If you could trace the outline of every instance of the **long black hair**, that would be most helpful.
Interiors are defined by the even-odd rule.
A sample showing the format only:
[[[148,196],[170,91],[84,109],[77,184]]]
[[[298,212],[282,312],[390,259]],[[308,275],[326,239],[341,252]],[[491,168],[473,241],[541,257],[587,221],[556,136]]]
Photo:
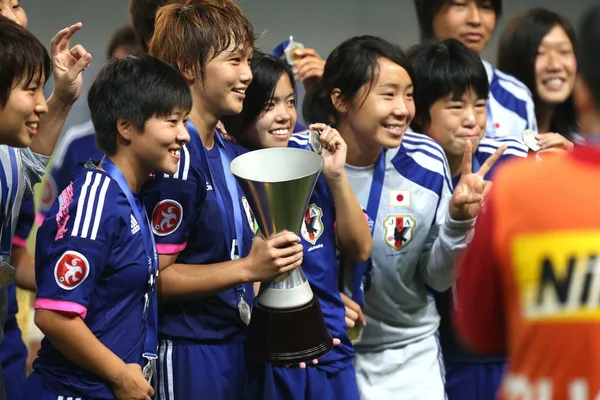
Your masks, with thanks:
[[[574,48],[576,47],[576,35],[574,29],[567,19],[552,11],[542,8],[535,8],[513,18],[508,24],[501,37],[497,57],[497,65],[500,70],[514,76],[526,85],[532,93],[534,102],[537,108],[541,101],[537,92],[535,65],[539,46],[546,35],[556,26],[560,26],[567,34]],[[551,120],[550,130],[567,136],[577,130],[577,124],[571,94],[565,102],[557,106]]]

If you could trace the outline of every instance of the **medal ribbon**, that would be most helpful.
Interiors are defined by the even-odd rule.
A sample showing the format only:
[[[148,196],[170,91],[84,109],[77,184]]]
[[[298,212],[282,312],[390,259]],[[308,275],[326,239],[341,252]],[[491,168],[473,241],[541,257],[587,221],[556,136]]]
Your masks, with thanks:
[[[243,249],[243,221],[240,204],[237,183],[233,175],[229,169],[231,160],[226,150],[222,139],[219,133],[214,133],[215,144],[218,149],[229,194],[232,202],[234,214],[234,219],[233,224],[229,220],[224,201],[223,196],[216,184],[216,181],[208,163],[206,152],[204,145],[200,146],[205,154],[206,168],[209,172],[213,190],[215,194],[220,211],[227,249],[235,242],[235,246],[231,250],[230,258],[233,260],[237,259],[241,256]],[[238,285],[235,289],[236,295],[239,299],[238,307],[244,298],[245,293],[245,289],[244,285]],[[188,129],[190,134],[199,135],[192,123],[188,123]],[[232,225],[235,227],[233,231]]]
[[[375,228],[380,201],[382,193],[385,174],[385,159],[386,151],[384,148],[380,153],[376,162],[374,173],[368,200],[366,212],[370,220],[371,235],[373,236]],[[372,268],[372,260],[370,257],[366,262],[354,264],[354,272],[352,284],[352,299],[363,308],[365,303],[364,292],[369,290],[371,284],[370,279],[370,272]],[[363,278],[366,278],[366,281],[363,288]]]
[[[157,358],[158,337],[157,304],[156,279],[158,271],[158,259],[154,237],[152,234],[151,224],[143,206],[140,210],[133,196],[133,194],[122,173],[116,165],[108,158],[104,157],[100,165],[113,180],[115,180],[125,195],[132,209],[135,218],[138,222],[144,245],[145,251],[151,266],[149,297],[149,301],[145,316],[146,324],[146,336],[143,357],[149,360]]]

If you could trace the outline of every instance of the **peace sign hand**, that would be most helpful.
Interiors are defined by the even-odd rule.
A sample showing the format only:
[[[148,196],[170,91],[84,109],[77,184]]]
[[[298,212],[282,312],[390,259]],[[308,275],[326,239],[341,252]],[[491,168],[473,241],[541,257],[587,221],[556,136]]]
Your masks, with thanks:
[[[70,49],[70,41],[74,34],[82,28],[82,23],[80,22],[58,32],[51,42],[51,54],[53,66],[53,73],[55,84],[54,93],[62,103],[69,105],[73,104],[81,95],[83,86],[82,72],[89,66],[92,56],[81,45],[77,45]]]
[[[452,197],[450,201],[449,208],[450,217],[457,221],[463,221],[472,219],[478,216],[482,209],[484,201],[490,191],[492,186],[492,182],[484,180],[485,176],[503,154],[507,147],[503,145],[490,157],[486,161],[477,172],[472,173],[472,141],[467,141],[464,151],[462,165],[462,172],[460,180],[456,186]]]

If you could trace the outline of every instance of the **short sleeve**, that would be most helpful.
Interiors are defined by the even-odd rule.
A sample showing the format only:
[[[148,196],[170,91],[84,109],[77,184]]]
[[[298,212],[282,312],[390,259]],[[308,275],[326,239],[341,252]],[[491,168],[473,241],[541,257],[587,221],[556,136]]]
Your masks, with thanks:
[[[189,149],[185,146],[180,153],[179,169],[175,175],[156,174],[144,187],[143,196],[145,206],[151,221],[157,247],[158,254],[176,254],[185,249],[191,230],[195,224],[197,216],[197,211],[205,196],[208,183],[199,170],[191,165],[196,160],[192,160]]]
[[[29,197],[33,195],[33,188],[36,183],[40,182],[45,172],[45,168],[49,161],[49,157],[34,153],[28,148],[20,149],[24,176],[25,188],[24,197]]]
[[[43,192],[40,204],[40,213],[43,215],[47,214],[58,196],[84,169],[83,165],[90,159],[99,160],[104,156],[95,146],[95,138],[93,124],[90,122],[85,124],[71,128],[64,134],[64,138],[60,141],[55,150],[53,160],[43,181]]]
[[[31,196],[23,200],[20,210],[14,236],[13,237],[13,246],[23,247],[27,246],[26,242],[28,238],[34,223],[35,217],[35,211],[34,198]]]
[[[308,131],[303,131],[305,132],[295,133],[293,134],[288,142],[288,147],[291,148],[297,148],[312,151],[312,149],[309,143],[309,140]]]
[[[85,318],[94,290],[108,263],[111,252],[111,242],[120,225],[114,207],[110,207],[110,203],[119,193],[118,186],[107,176],[98,172],[88,171],[85,175],[68,186],[58,198],[59,206],[55,214],[48,215],[38,230],[35,255],[37,294],[35,308],[75,313]]]

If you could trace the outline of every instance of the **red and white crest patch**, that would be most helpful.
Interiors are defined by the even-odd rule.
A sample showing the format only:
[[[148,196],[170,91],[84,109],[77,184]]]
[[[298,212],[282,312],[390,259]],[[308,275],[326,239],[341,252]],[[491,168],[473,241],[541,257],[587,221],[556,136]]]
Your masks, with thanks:
[[[49,210],[58,195],[57,191],[57,187],[55,182],[51,174],[48,174],[44,180],[43,189],[41,200],[41,204],[42,210]]]
[[[58,286],[65,290],[73,290],[85,280],[89,274],[90,267],[87,258],[79,252],[69,250],[65,252],[57,262],[54,271],[55,279]]]
[[[310,204],[307,208],[303,219],[303,223],[301,229],[301,233],[304,239],[308,242],[314,245],[317,241],[323,232],[323,228],[322,217],[323,216],[322,209],[314,204]]]
[[[385,240],[386,244],[396,250],[399,250],[406,245],[412,240],[416,223],[413,217],[409,215],[395,215],[393,216],[388,216],[383,222],[385,230]]]
[[[152,215],[152,227],[155,234],[159,236],[165,236],[174,232],[181,224],[183,215],[183,210],[181,205],[177,201],[168,199],[160,202],[154,208]]]

